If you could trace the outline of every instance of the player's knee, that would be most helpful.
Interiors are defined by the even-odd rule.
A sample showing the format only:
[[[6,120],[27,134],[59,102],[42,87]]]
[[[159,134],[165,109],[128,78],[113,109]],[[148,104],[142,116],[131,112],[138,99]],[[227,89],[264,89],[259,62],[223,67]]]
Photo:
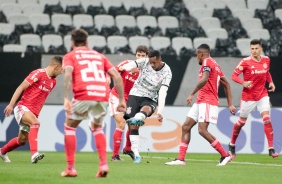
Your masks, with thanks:
[[[18,138],[18,144],[22,145],[22,146],[26,144],[28,140],[29,139],[23,138]]]
[[[271,122],[271,120],[270,115],[266,114],[267,115],[263,115],[263,123],[266,124]]]

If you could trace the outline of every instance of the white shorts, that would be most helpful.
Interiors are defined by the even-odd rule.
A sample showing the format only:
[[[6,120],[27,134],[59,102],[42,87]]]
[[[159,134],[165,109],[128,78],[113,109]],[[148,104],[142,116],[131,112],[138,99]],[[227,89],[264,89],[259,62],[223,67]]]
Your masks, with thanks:
[[[19,126],[19,130],[21,130],[29,133],[30,129],[31,128],[27,125],[23,123],[22,122],[21,120],[23,115],[24,115],[25,112],[29,112],[30,111],[27,107],[22,105],[17,105],[19,106],[15,106],[14,111],[15,118]]]
[[[215,124],[217,124],[218,116],[218,106],[216,106],[204,103],[198,104],[194,103],[192,107],[188,113],[187,116],[193,119],[197,122],[207,122]]]
[[[85,100],[82,101],[78,100],[72,100],[72,105],[71,114],[66,114],[66,117],[70,118],[68,119],[78,120],[82,120],[90,118],[91,122],[95,122],[93,121],[99,119],[99,125],[100,125],[104,124],[103,123],[104,118],[107,112],[108,102],[101,102]],[[85,116],[79,115],[77,114],[85,114]]]
[[[266,96],[257,101],[245,101],[241,100],[240,109],[240,117],[242,117],[247,118],[250,113],[255,110],[256,106],[259,113],[261,113],[265,111],[270,111],[270,105],[269,98],[270,97]]]
[[[118,96],[117,98],[114,94],[113,96],[112,93],[110,93],[109,98],[109,102],[110,116],[114,116],[116,114],[124,113],[122,112],[117,111],[117,108],[119,104],[119,101]]]

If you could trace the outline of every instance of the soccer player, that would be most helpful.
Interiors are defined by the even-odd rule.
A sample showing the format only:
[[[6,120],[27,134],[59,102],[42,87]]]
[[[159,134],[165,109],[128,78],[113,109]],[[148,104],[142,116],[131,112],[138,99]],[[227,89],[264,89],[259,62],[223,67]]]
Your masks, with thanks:
[[[111,91],[109,100],[109,104],[111,115],[111,116],[115,116],[114,117],[116,124],[116,129],[113,135],[114,143],[114,148],[111,160],[114,161],[122,161],[124,160],[120,158],[119,153],[120,146],[121,144],[122,136],[125,126],[125,119],[123,118],[124,114],[123,112],[118,112],[116,108],[119,102],[118,98],[118,94],[115,86]],[[135,68],[130,71],[124,71],[126,70],[120,71],[119,69],[120,67],[129,62],[129,60],[125,60],[120,63],[116,66],[116,70],[119,71],[120,74],[123,80],[124,90],[125,99],[127,102],[129,94],[129,93],[136,79],[138,78],[139,74],[139,69]],[[136,55],[136,59],[145,58],[147,58],[149,50],[148,50],[147,46],[143,45],[141,45],[137,47],[135,57]],[[133,160],[134,158],[134,154],[132,150],[131,149],[131,145],[129,136],[130,132],[129,128],[126,133],[126,145],[124,149],[123,148],[123,153],[129,155]]]
[[[206,44],[201,44],[196,51],[198,61],[201,66],[199,73],[199,79],[198,83],[192,92],[191,92],[186,101],[188,105],[191,105],[194,96],[198,91],[198,95],[196,101],[190,110],[182,127],[182,137],[181,142],[179,148],[178,158],[173,161],[164,163],[167,165],[186,165],[185,158],[186,153],[191,137],[191,130],[198,121],[198,130],[200,135],[208,141],[215,150],[219,152],[221,156],[219,166],[225,165],[229,162],[231,158],[227,151],[225,151],[220,142],[208,131],[208,127],[210,123],[216,124],[218,119],[218,89],[219,83],[223,85],[227,97],[228,105],[229,109],[232,114],[235,114],[236,110],[232,103],[232,98],[230,86],[221,69],[214,59],[210,57],[210,47]]]
[[[38,144],[37,140],[38,136],[38,132],[40,125],[38,118],[39,114],[46,99],[50,92],[52,91],[56,84],[56,77],[62,73],[62,57],[56,56],[50,60],[49,65],[45,68],[39,69],[32,71],[18,87],[14,93],[12,97],[10,102],[4,110],[4,112],[7,117],[10,116],[14,108],[15,118],[19,125],[19,131],[18,136],[12,139],[5,145],[0,149],[0,156],[4,162],[11,162],[6,154],[7,153],[17,148],[17,147],[25,145],[28,139],[30,145],[31,159],[31,163],[36,163],[44,157],[44,154],[38,153]],[[22,93],[23,91],[23,94],[20,100],[15,107],[14,106],[16,102]]]
[[[145,119],[153,114],[158,104],[158,108],[157,117],[161,123],[163,118],[162,111],[164,107],[168,88],[172,78],[172,74],[170,68],[167,64],[163,62],[159,52],[155,50],[149,53],[148,58],[142,58],[128,63],[120,67],[121,72],[123,70],[129,71],[132,69],[137,67],[140,68],[140,73],[138,78],[135,82],[133,87],[130,92],[128,101],[127,102],[127,109],[125,114],[126,122],[130,127],[130,134],[131,148],[135,155],[134,159],[134,163],[141,163],[141,158],[139,152],[139,126],[145,125],[144,124]]]
[[[239,120],[235,123],[233,128],[231,140],[229,146],[229,151],[233,158],[237,157],[236,156],[235,149],[236,140],[240,133],[241,129],[245,124],[247,120],[249,114],[257,107],[257,109],[261,115],[264,125],[264,130],[266,137],[268,141],[269,155],[275,158],[279,156],[275,151],[273,145],[273,130],[269,113],[270,107],[268,92],[275,92],[275,87],[271,75],[269,71],[270,67],[270,61],[269,57],[261,55],[262,49],[261,42],[257,39],[253,39],[250,43],[251,56],[242,59],[241,61],[235,69],[232,75],[232,80],[242,85],[243,86],[241,102],[240,109],[240,116]],[[265,89],[266,80],[269,84],[269,90]],[[243,80],[238,76],[243,72]]]
[[[126,105],[124,97],[122,78],[108,59],[103,55],[93,50],[89,49],[87,41],[88,33],[82,29],[72,31],[71,36],[71,42],[73,50],[65,55],[63,58],[64,76],[64,106],[66,113],[66,120],[64,127],[65,135],[64,135],[67,166],[65,170],[60,175],[64,177],[73,177],[78,176],[74,166],[75,162],[76,142],[76,129],[82,120],[90,118],[90,128],[94,138],[100,161],[99,168],[96,177],[100,178],[108,176],[109,168],[107,163],[106,144],[106,139],[102,127],[104,118],[107,110],[109,93],[108,92],[108,84],[105,75],[107,72],[113,79],[118,90],[119,103],[117,107],[118,111],[123,112],[125,111]],[[73,101],[70,100],[71,94],[73,91]]]

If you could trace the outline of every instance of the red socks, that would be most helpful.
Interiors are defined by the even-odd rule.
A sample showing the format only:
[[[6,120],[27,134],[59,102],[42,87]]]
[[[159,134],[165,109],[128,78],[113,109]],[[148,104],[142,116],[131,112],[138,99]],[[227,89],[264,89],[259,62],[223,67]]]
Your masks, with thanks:
[[[126,134],[126,144],[124,149],[127,151],[131,151],[131,147],[130,136],[130,130],[128,127]]]
[[[211,144],[211,146],[217,150],[220,154],[223,158],[224,157],[229,156],[228,152],[225,151],[220,142],[216,139],[217,140],[214,140]]]
[[[179,148],[179,152],[178,159],[184,161],[187,149],[188,149],[188,144],[184,142],[181,142]]]
[[[113,157],[120,154],[119,153],[119,152],[121,144],[122,138],[123,130],[116,128],[116,129],[113,135],[114,142],[113,155],[112,155]]]
[[[234,125],[232,132],[231,140],[230,143],[234,145],[235,145],[236,141],[238,137],[242,127],[245,125],[246,121],[242,121],[239,119]]]
[[[268,115],[264,115],[263,117],[264,127],[264,131],[268,141],[268,146],[269,148],[273,148],[273,130],[272,125],[270,120],[270,116]]]
[[[64,125],[65,137],[65,148],[66,160],[68,164],[68,169],[70,169],[74,168],[75,157],[76,149],[76,128],[70,127],[66,125]]]
[[[94,137],[95,142],[97,149],[98,154],[100,159],[100,166],[107,164],[107,160],[106,147],[106,138],[102,128],[96,128],[98,129],[93,129],[91,130]]]
[[[35,124],[30,125],[30,131],[28,137],[30,148],[31,155],[32,155],[37,152],[38,152],[38,133],[40,125],[39,123],[35,123]]]
[[[16,138],[11,139],[8,143],[1,148],[1,153],[4,154],[5,154],[17,148],[18,147],[23,145],[24,144],[20,144],[18,141],[18,137],[14,137]]]

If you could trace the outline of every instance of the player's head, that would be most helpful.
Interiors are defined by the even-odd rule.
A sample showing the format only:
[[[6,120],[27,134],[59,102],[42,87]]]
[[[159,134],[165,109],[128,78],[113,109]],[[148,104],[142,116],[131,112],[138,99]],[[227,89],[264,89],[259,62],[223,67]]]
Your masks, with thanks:
[[[83,46],[87,46],[89,44],[87,43],[88,33],[83,29],[76,29],[78,30],[73,30],[71,34],[72,48]]]
[[[251,40],[250,44],[250,48],[252,57],[256,57],[255,58],[260,56],[262,51],[261,41],[257,39],[252,39],[254,40]]]
[[[163,65],[161,56],[160,55],[159,51],[155,50],[151,51],[150,51],[148,55],[149,58],[149,62],[152,68],[157,71],[161,69]]]
[[[149,51],[148,47],[144,45],[141,45],[136,48],[136,53],[135,51],[136,55],[136,59],[145,58],[149,57],[148,56]]]
[[[47,67],[51,68],[50,77],[55,78],[62,73],[63,70],[62,65],[62,57],[60,56],[55,56],[53,57],[52,57],[49,63],[49,66]]]
[[[201,45],[197,47],[196,53],[199,64],[200,65],[202,65],[203,60],[208,57],[210,57],[210,48],[208,44],[201,44]]]

